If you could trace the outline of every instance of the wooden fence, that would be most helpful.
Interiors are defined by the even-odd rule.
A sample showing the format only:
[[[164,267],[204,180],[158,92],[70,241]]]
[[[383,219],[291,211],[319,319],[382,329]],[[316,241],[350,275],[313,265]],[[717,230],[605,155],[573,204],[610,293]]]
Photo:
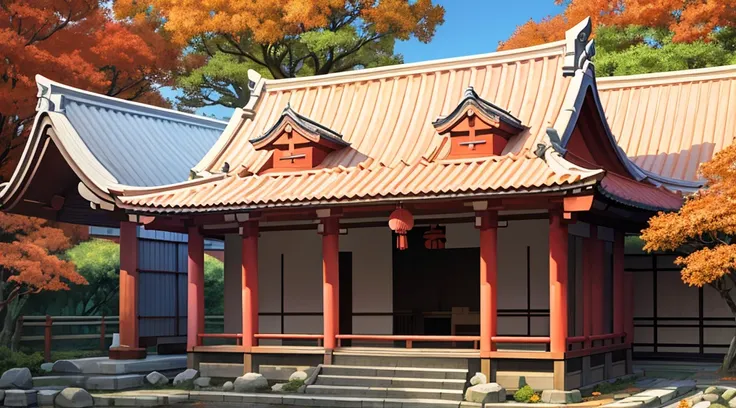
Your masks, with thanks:
[[[113,337],[112,333],[118,332],[119,316],[47,316],[22,316],[19,320],[21,330],[20,337],[20,345],[32,348],[38,347],[38,343],[43,342],[44,357],[46,361],[51,361],[51,351],[55,346],[57,350],[60,342],[76,341],[75,348],[77,348],[80,340],[87,340],[92,342],[86,346],[96,349],[95,345],[99,344],[99,351],[106,351]],[[220,332],[223,324],[223,316],[206,316],[205,321],[208,331]]]

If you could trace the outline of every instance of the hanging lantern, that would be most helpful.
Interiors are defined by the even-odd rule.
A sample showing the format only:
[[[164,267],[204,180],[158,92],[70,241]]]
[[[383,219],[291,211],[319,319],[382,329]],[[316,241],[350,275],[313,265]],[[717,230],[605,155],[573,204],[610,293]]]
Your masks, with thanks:
[[[406,235],[407,231],[411,230],[414,225],[413,215],[407,210],[401,207],[399,207],[391,213],[388,224],[391,229],[398,234],[397,239],[397,248],[400,250],[404,250],[408,248],[408,241]]]
[[[446,241],[446,236],[443,228],[436,224],[433,224],[428,231],[424,233],[423,237],[425,240],[425,249],[444,249]]]

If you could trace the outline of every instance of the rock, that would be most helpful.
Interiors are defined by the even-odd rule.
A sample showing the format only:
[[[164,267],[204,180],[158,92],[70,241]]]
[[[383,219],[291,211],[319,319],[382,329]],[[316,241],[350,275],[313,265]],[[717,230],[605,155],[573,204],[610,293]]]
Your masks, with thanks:
[[[614,394],[613,397],[614,400],[621,400],[627,398],[631,396],[631,394],[625,393],[617,393],[619,394]]]
[[[277,383],[272,386],[271,389],[274,392],[281,392],[283,391],[284,383]]]
[[[58,360],[53,364],[52,369],[53,372],[62,373],[73,373],[77,374],[82,373],[82,369],[78,365],[72,361],[68,360]]]
[[[721,396],[717,394],[709,393],[707,393],[703,395],[703,400],[706,401],[713,403],[720,402],[722,402]]]
[[[18,389],[27,390],[33,387],[31,371],[27,368],[15,368],[5,371],[0,378],[0,389]]]
[[[729,401],[736,397],[736,389],[730,388],[723,392],[723,394],[721,394],[721,396],[725,401]]]
[[[42,371],[47,372],[51,372],[53,367],[53,363],[42,363],[40,367]]]
[[[224,383],[222,389],[226,392],[230,392],[234,390],[234,386],[233,382],[229,381],[228,381]]]
[[[545,403],[558,404],[566,404],[577,403],[582,402],[582,398],[581,394],[579,390],[564,391],[558,390],[544,390],[541,397],[541,401]]]
[[[11,390],[6,390],[3,405],[7,407],[26,407],[35,405],[37,400],[37,390],[29,390],[13,389]]]
[[[732,399],[728,401],[728,406],[731,408],[736,408],[736,398],[732,398]]]
[[[0,405],[2,405],[2,401],[4,400],[5,396],[5,390],[0,390]]]
[[[55,398],[55,405],[64,408],[88,408],[93,406],[94,402],[92,396],[85,389],[73,387],[68,387],[61,391]]]
[[[716,386],[711,386],[707,388],[706,387],[705,394],[715,394],[720,395],[725,391]]]
[[[304,371],[296,371],[290,375],[289,380],[290,381],[304,381],[308,378],[308,374]]]
[[[694,405],[693,406],[692,408],[709,408],[711,404],[711,402],[709,401],[702,401]]]
[[[54,401],[56,397],[60,392],[60,390],[40,390],[37,394],[37,404],[41,407],[54,407]]]
[[[200,377],[194,380],[194,385],[198,387],[209,387],[211,383],[211,378],[209,377]]]
[[[484,384],[480,384],[469,387],[466,391],[465,396],[465,401],[480,403],[497,403],[506,401],[506,391],[503,387],[496,383],[488,383]]]
[[[156,386],[163,386],[168,384],[169,383],[169,379],[165,376],[157,371],[153,371],[146,376],[145,379],[148,384]]]
[[[260,390],[268,389],[268,382],[266,378],[262,375],[257,373],[248,373],[238,378],[237,377],[234,383],[234,388],[235,392],[243,393],[252,392]]]
[[[477,372],[471,377],[470,382],[471,386],[477,385],[480,384],[484,384],[488,383],[487,378],[484,373],[479,372]]]
[[[717,403],[712,403],[709,408],[728,408],[727,406]]]
[[[199,377],[199,372],[194,369],[188,369],[176,375],[173,381],[173,385],[176,386],[184,383],[189,381],[193,381]]]

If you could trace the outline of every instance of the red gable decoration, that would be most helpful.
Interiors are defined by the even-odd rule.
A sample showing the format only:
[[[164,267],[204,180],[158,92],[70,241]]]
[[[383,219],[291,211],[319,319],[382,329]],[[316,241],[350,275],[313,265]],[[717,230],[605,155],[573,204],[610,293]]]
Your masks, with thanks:
[[[277,122],[261,136],[250,141],[256,150],[268,150],[273,151],[272,162],[270,166],[265,166],[264,169],[300,170],[316,168],[330,152],[349,146],[349,143],[342,139],[342,135],[297,113],[287,104]]]
[[[463,99],[451,113],[434,121],[433,125],[440,135],[449,134],[451,146],[447,159],[478,157],[500,155],[510,138],[525,129],[520,120],[501,108],[479,97],[471,86],[465,92]]]

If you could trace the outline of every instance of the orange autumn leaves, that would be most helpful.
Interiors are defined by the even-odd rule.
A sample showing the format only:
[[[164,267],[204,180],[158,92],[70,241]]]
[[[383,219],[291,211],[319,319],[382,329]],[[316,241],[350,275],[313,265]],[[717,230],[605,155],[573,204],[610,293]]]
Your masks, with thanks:
[[[149,4],[165,16],[165,27],[173,36],[173,40],[185,45],[191,38],[210,33],[223,33],[233,35],[236,39],[242,35],[250,35],[255,42],[262,44],[275,44],[286,40],[291,36],[325,28],[335,23],[334,17],[344,14],[347,18],[352,10],[359,10],[360,17],[366,24],[372,24],[377,34],[390,32],[399,39],[407,39],[412,35],[425,42],[430,40],[437,24],[442,22],[444,11],[441,7],[432,4],[431,0],[418,0],[414,1],[400,0],[333,0],[199,0],[117,0],[114,7],[117,16],[139,16],[150,13]]]
[[[690,42],[701,39],[707,41],[711,33],[718,27],[728,27],[736,25],[736,0],[571,0],[567,1],[556,0],[556,4],[563,4],[567,6],[561,14],[548,17],[539,22],[530,21],[518,27],[508,40],[499,44],[499,50],[530,46],[563,39],[565,31],[590,15],[594,25],[607,25],[620,26],[637,25],[670,30],[674,35],[673,42]]]
[[[13,215],[0,212],[0,229],[3,235],[0,245],[0,275],[5,286],[6,295],[0,303],[0,310],[15,298],[47,290],[52,291],[65,290],[69,289],[68,283],[79,284],[87,284],[86,279],[77,273],[73,264],[58,258],[54,254],[62,252],[71,246],[71,242],[61,229],[49,227],[46,221],[39,219]]]
[[[699,171],[706,181],[706,187],[687,200],[683,207],[676,213],[661,213],[649,220],[649,227],[642,232],[642,238],[646,243],[644,249],[651,251],[683,249],[689,255],[679,257],[675,262],[683,267],[681,280],[692,286],[702,286],[713,282],[736,270],[736,244],[732,243],[731,237],[736,236],[736,145],[732,145],[715,155],[711,161],[703,164]]]
[[[123,21],[114,21],[109,10],[97,0],[4,0],[0,9],[0,74],[0,175],[7,180],[17,158],[35,111],[36,95],[35,75],[39,74],[70,85],[112,96],[161,104],[165,101],[154,88],[169,81],[169,73],[177,66],[181,47],[172,45],[170,41],[158,32],[157,23],[142,17]]]

